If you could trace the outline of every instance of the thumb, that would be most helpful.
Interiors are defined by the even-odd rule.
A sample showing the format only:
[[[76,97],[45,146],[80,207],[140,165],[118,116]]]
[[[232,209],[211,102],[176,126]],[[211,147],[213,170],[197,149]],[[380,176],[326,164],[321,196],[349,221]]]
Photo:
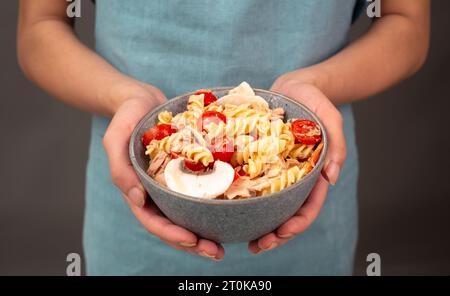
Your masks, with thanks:
[[[338,110],[324,94],[320,92],[317,92],[315,99],[309,102],[315,102],[311,109],[317,115],[324,125],[328,136],[328,150],[322,173],[324,177],[331,185],[335,185],[338,179],[342,167],[346,158],[346,145],[343,127],[343,121],[341,113]]]
[[[134,170],[129,157],[128,149],[130,136],[134,128],[140,119],[152,106],[140,99],[138,100],[131,100],[126,102],[119,108],[108,127],[103,138],[103,144],[108,157],[111,177],[113,182],[120,190],[129,201],[139,207],[143,207],[145,203],[146,193],[137,175]]]
[[[315,113],[322,122],[326,130],[328,137],[328,150],[322,175],[330,184],[334,185],[338,179],[340,171],[344,163],[346,156],[346,145],[343,127],[343,121],[341,113],[325,95],[325,94],[316,87],[312,85],[293,81],[280,87],[275,84],[272,90],[277,91],[300,102],[309,108],[314,113]]]

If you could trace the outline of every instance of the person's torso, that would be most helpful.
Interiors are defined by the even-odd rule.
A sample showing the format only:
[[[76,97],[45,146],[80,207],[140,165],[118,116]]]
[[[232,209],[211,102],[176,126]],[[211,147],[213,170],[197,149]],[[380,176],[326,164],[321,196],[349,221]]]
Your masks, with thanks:
[[[204,0],[186,1],[182,0],[160,1],[135,0],[131,1],[115,0],[96,0],[96,46],[99,53],[121,71],[138,79],[153,84],[163,90],[169,98],[199,88],[236,85],[242,81],[248,81],[253,87],[268,88],[278,76],[284,73],[319,62],[333,54],[345,45],[353,14],[356,0],[217,0]]]

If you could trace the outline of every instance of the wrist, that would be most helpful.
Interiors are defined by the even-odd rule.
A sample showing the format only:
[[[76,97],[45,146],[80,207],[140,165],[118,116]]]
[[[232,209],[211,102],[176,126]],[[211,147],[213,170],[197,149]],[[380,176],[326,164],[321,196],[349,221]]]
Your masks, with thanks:
[[[155,107],[162,102],[162,94],[157,88],[129,79],[131,80],[122,81],[115,83],[114,86],[109,89],[108,94],[104,97],[107,98],[107,102],[105,102],[107,115],[113,116],[124,102],[134,99],[145,100],[149,102],[149,104],[154,104]]]
[[[322,70],[317,67],[313,66],[311,67],[305,68],[294,71],[293,75],[293,79],[301,83],[308,84],[310,84],[316,87],[325,93],[326,91],[329,79],[328,74],[327,72]]]

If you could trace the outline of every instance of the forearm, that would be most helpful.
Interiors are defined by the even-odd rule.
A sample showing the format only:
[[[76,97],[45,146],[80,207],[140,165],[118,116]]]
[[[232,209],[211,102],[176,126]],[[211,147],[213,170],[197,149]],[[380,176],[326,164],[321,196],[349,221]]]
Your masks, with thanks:
[[[374,22],[370,29],[366,34],[334,56],[318,64],[290,73],[291,79],[296,79],[315,84],[319,88],[336,104],[351,102],[371,96],[388,88],[416,72],[425,60],[428,48],[429,28],[429,6],[428,1],[414,0],[423,4],[405,14],[395,10],[401,6],[393,8],[391,1],[383,1],[382,17]]]
[[[29,78],[46,91],[57,98],[69,104],[90,112],[112,115],[123,100],[132,95],[137,96],[144,95],[145,91],[139,82],[122,74],[99,56],[80,42],[74,33],[69,22],[53,17],[44,18],[31,22],[23,18],[19,21],[18,38],[17,44],[19,62],[23,70]]]

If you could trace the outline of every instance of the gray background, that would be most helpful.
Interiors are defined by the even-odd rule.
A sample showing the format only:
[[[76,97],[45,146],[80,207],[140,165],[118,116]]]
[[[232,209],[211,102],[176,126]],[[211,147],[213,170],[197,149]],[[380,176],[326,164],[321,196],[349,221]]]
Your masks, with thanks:
[[[433,2],[432,17],[432,40],[428,61],[417,75],[383,94],[355,104],[361,171],[359,185],[360,237],[355,264],[355,274],[364,274],[367,253],[378,252],[382,259],[382,274],[387,275],[423,275],[450,274],[450,239],[449,235],[450,183],[448,171],[450,166],[448,120],[450,74],[448,70],[450,66],[449,18],[450,2],[441,0]],[[0,169],[0,275],[65,275],[66,255],[71,252],[82,253],[81,239],[84,198],[84,173],[87,156],[90,116],[62,104],[51,98],[25,79],[18,68],[15,51],[15,30],[17,14],[17,1],[3,1],[0,22],[1,47],[0,52],[1,69],[0,132],[1,140]],[[76,27],[81,40],[93,45],[94,10],[91,2],[83,1],[82,16]],[[353,29],[352,35],[357,36],[367,28],[369,21],[364,15]]]

